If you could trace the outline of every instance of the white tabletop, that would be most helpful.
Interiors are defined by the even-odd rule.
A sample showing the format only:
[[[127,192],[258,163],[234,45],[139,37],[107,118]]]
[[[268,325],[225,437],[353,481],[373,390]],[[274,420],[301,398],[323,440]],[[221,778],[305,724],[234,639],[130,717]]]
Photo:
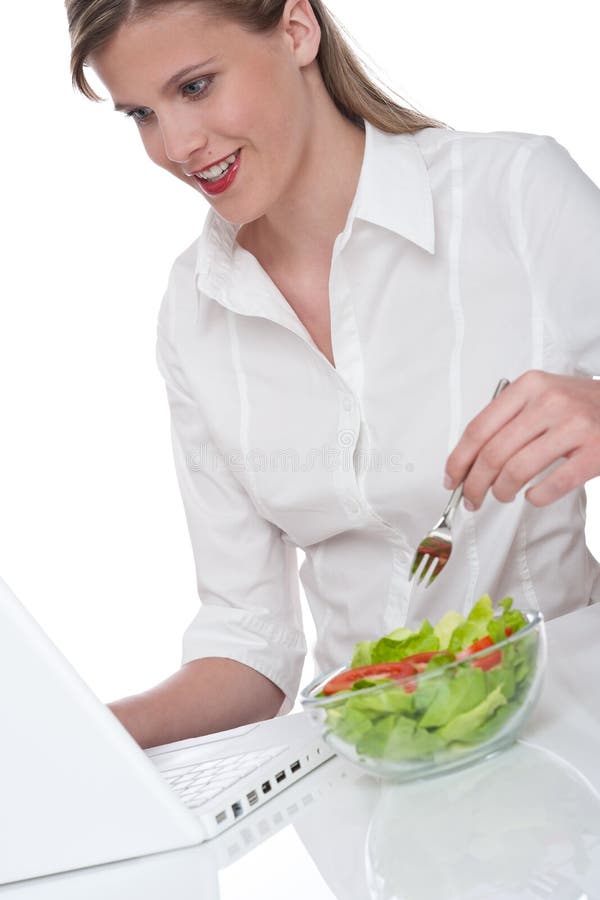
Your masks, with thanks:
[[[81,900],[160,900],[283,900],[501,900],[548,898],[555,900],[599,900],[600,892],[600,663],[595,645],[600,631],[599,603],[548,623],[548,664],[542,695],[521,741],[495,757],[456,773],[402,785],[371,778],[335,757],[282,794],[295,812],[291,823],[266,835],[263,843],[244,853],[246,819],[214,841],[196,847],[0,887],[0,900]]]

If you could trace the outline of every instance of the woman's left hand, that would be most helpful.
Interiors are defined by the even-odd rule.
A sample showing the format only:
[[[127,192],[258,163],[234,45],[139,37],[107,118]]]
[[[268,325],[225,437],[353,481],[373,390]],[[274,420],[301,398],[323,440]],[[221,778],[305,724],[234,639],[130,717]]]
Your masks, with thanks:
[[[532,369],[519,377],[468,424],[459,442],[447,460],[445,488],[454,488],[467,476],[462,489],[467,509],[478,509],[490,487],[495,498],[502,502],[511,502],[524,485],[561,457],[565,460],[524,495],[536,508],[548,505],[600,473],[600,381],[585,377],[557,375]]]

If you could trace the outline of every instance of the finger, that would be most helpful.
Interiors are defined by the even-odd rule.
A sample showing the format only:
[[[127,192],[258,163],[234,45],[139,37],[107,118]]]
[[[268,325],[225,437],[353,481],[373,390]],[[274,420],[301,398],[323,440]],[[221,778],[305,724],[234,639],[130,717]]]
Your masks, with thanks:
[[[492,490],[497,499],[506,502],[512,500],[518,491],[537,475],[560,458],[577,459],[586,480],[596,475],[600,470],[600,432],[590,427],[590,423],[585,415],[577,415],[553,427],[548,428],[543,435],[531,443],[507,462],[494,483]],[[529,491],[525,497],[531,497]]]
[[[581,486],[588,480],[598,474],[598,463],[600,448],[597,444],[593,447],[581,448],[570,454],[567,460],[557,467],[537,484],[526,492],[525,497],[533,506],[543,507],[563,497],[574,489]]]
[[[458,485],[464,478],[481,450],[503,426],[508,423],[523,410],[528,398],[518,380],[506,387],[504,391],[490,403],[468,423],[458,443],[448,458],[446,463],[445,472],[449,479],[446,483],[446,487]]]
[[[474,509],[479,508],[488,489],[495,484],[503,471],[520,452],[544,433],[546,426],[539,423],[529,410],[525,409],[511,421],[482,448],[466,477],[463,487],[463,496],[470,501]],[[567,449],[571,450],[575,445],[571,442]],[[533,473],[541,471],[542,466]]]
[[[501,502],[509,502],[513,500],[518,492],[530,481],[558,460],[569,456],[579,449],[569,428],[565,427],[561,429],[551,429],[530,443],[508,460],[492,486],[492,494]]]

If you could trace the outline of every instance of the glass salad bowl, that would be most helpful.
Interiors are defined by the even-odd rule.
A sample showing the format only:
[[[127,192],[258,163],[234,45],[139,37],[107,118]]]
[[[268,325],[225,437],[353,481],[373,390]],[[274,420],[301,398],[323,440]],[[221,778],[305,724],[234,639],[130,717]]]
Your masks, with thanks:
[[[418,633],[400,629],[379,641],[357,645],[352,667],[340,667],[318,677],[301,692],[301,703],[331,749],[372,774],[404,781],[450,771],[494,754],[514,742],[533,708],[540,691],[546,659],[546,643],[543,615],[537,610],[511,610],[509,597],[503,613],[495,615],[488,596],[479,600],[468,619],[451,612],[438,623],[444,632],[444,620],[454,616],[455,629],[449,649],[447,635],[442,648],[406,654],[407,650],[441,647],[431,623],[425,622]],[[358,665],[363,648],[368,644],[377,664]],[[487,621],[475,629],[478,612],[487,607]],[[382,656],[403,656],[402,660],[379,662]],[[514,628],[505,627],[507,621],[513,622]]]

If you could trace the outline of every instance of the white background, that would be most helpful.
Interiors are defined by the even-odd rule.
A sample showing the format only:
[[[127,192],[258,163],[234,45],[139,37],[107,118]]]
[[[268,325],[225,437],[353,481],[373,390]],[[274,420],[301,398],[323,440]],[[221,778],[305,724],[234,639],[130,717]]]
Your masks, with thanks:
[[[2,211],[4,219],[3,289],[0,304],[0,574],[104,702],[148,688],[179,668],[181,634],[197,609],[193,559],[171,456],[167,401],[154,356],[156,316],[172,260],[198,235],[208,207],[197,193],[153,165],[145,156],[134,125],[107,103],[97,105],[75,94],[70,85],[66,17],[60,2],[11,3],[0,38],[2,90]],[[597,114],[597,34],[593,0],[490,0],[430,0],[422,2],[331,0],[330,4],[383,78],[410,104],[459,130],[528,132],[555,136],[596,183],[600,184],[599,128]],[[600,557],[600,490],[596,481],[591,487],[588,538],[592,550]]]

